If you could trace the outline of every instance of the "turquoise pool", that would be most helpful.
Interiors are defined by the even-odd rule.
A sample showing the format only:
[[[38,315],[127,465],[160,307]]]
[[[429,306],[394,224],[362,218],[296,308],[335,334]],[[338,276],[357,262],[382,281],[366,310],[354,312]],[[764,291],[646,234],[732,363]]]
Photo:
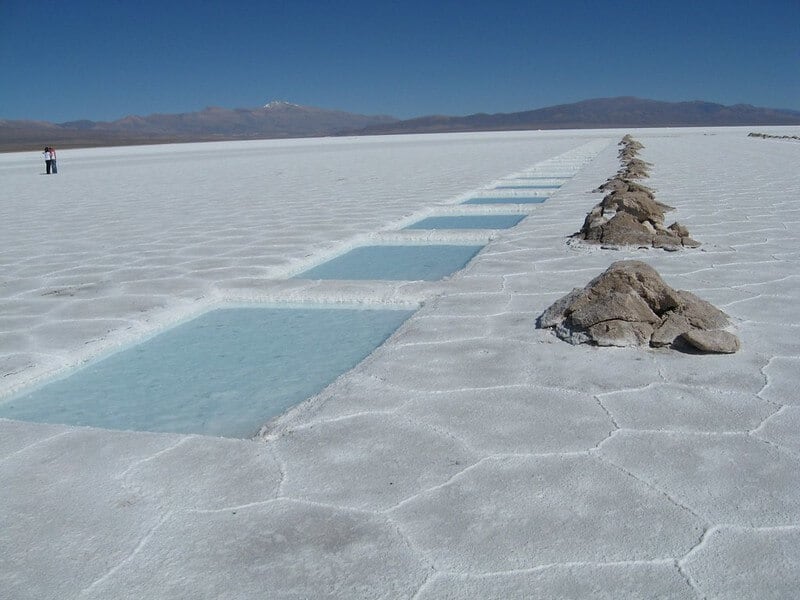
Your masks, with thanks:
[[[526,215],[455,215],[453,216],[444,216],[428,217],[405,228],[406,229],[505,229],[513,227],[525,218]]]
[[[433,281],[438,280],[461,269],[482,249],[482,245],[422,245],[390,246],[367,246],[355,248],[349,252],[299,274],[294,277],[306,279],[380,280],[406,280],[410,281],[423,280]]]
[[[168,330],[144,342],[74,371],[68,376],[0,403],[0,417],[27,421],[143,431],[202,434],[238,438],[252,437],[266,421],[313,395],[360,362],[397,329],[414,311],[334,308],[278,308],[250,307],[215,310]]]

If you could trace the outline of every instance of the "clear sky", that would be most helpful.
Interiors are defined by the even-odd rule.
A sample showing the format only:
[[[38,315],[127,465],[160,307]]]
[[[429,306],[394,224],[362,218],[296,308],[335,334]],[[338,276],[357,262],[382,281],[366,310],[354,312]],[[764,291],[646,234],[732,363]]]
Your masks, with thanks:
[[[478,112],[513,112],[592,98],[628,95],[671,101],[700,99],[727,104],[741,103],[800,110],[800,0],[540,1],[363,0],[219,1],[195,0],[0,0],[0,118],[63,121],[76,119],[111,120],[130,114],[189,112],[209,106],[256,107],[276,98],[300,104],[371,114],[389,114],[403,118],[431,114],[463,115]]]

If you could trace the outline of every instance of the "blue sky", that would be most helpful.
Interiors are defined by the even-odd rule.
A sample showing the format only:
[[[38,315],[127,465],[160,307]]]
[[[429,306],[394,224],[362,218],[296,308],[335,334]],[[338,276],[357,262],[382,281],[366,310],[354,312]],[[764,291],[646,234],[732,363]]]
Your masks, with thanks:
[[[112,120],[130,114],[189,112],[209,106],[254,107],[273,99],[369,114],[389,114],[403,118],[431,114],[463,115],[478,112],[511,112],[598,97],[629,95],[671,101],[700,99],[727,104],[741,103],[800,110],[800,0],[727,1],[509,1],[331,1],[77,0],[0,0],[0,118],[29,118],[60,122],[75,119]]]

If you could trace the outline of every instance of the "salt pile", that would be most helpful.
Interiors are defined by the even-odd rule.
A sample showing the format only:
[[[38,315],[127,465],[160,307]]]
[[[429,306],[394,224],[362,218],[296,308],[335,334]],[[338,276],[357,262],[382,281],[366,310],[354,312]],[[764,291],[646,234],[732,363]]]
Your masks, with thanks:
[[[716,353],[735,353],[740,347],[738,337],[725,330],[730,324],[727,315],[710,304],[687,291],[675,290],[668,286],[654,269],[642,261],[617,261],[583,289],[577,288],[551,305],[537,321],[540,328],[554,328],[558,337],[572,344],[591,343],[601,346],[622,346],[649,345],[655,347],[671,346],[676,348],[689,347],[701,352]]]
[[[637,158],[638,153],[644,146],[627,134],[620,143],[621,147],[619,154],[622,166],[616,175],[608,180],[596,190],[610,192],[588,213],[581,230],[572,237],[594,243],[601,243],[604,248],[615,249],[619,246],[653,247],[673,251],[683,247],[699,247],[699,243],[691,238],[688,229],[676,222],[669,226],[665,226],[665,213],[675,209],[656,200],[652,189],[635,181],[649,176],[648,171],[651,164]]]

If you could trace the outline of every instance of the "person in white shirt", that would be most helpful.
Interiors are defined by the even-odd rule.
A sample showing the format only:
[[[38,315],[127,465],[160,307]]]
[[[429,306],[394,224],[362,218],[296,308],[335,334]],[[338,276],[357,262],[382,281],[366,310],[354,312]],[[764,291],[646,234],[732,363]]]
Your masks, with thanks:
[[[46,174],[51,174],[52,162],[52,157],[51,152],[49,147],[45,147],[43,153],[46,165]]]

